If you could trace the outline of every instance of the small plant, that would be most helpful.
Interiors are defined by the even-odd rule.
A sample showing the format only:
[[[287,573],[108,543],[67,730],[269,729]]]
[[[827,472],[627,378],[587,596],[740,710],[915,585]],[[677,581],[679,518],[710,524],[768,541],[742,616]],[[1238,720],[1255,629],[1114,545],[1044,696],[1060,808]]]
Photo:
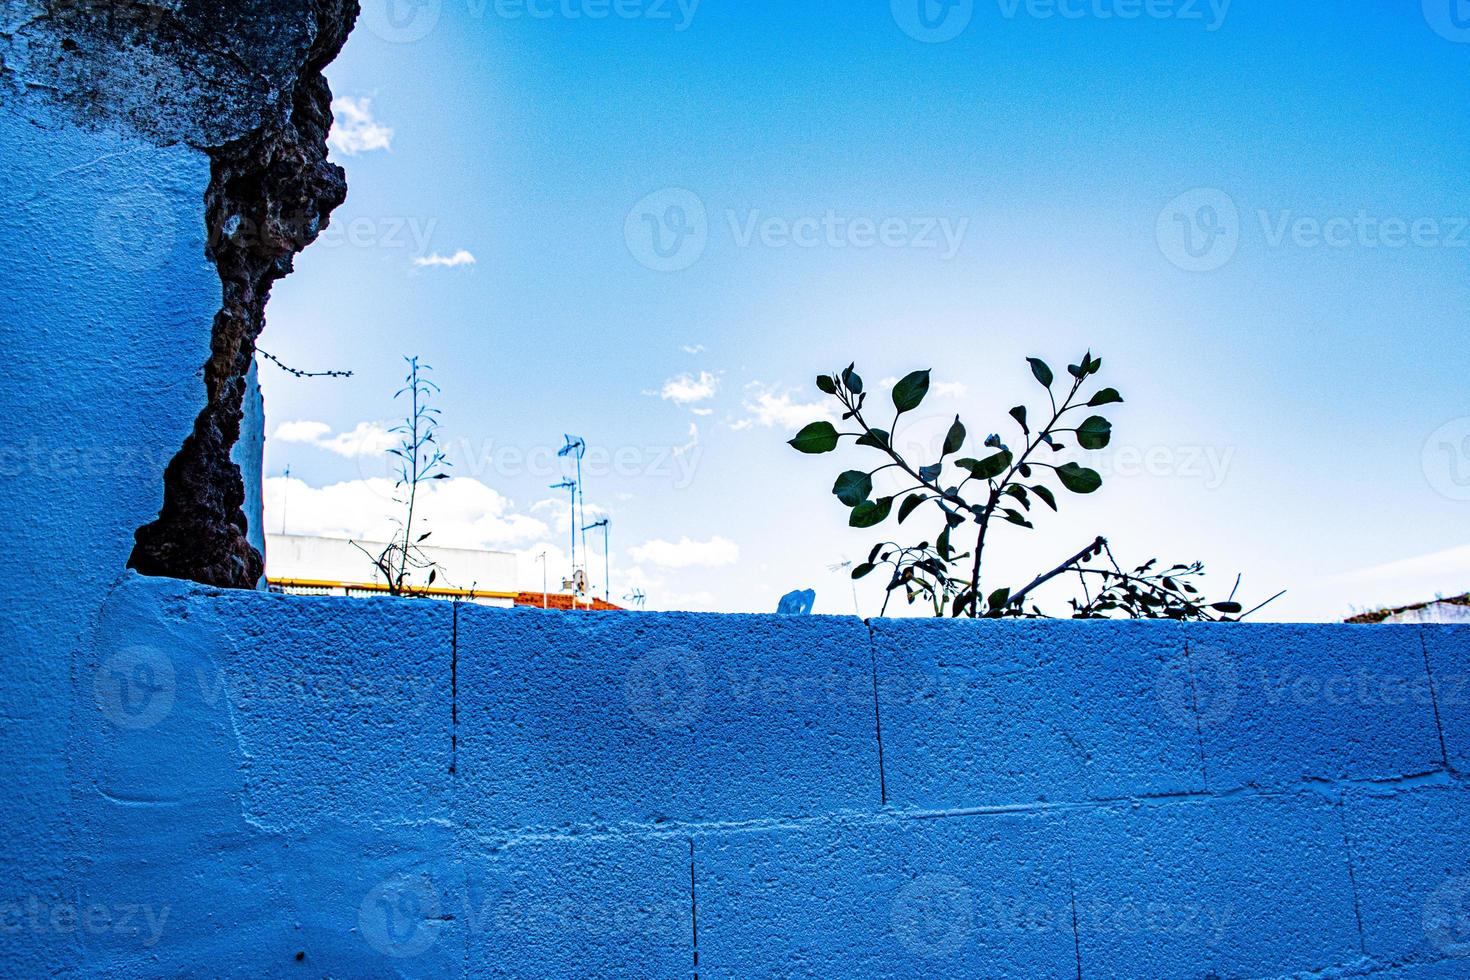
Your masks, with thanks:
[[[395,503],[404,508],[404,516],[393,518],[397,529],[391,541],[376,556],[357,542],[352,543],[371,560],[378,575],[383,577],[391,596],[413,596],[421,594],[412,583],[412,576],[428,571],[425,588],[434,585],[439,571],[420,548],[433,532],[415,533],[417,494],[423,483],[450,478],[446,471],[451,465],[436,444],[440,411],[429,406],[430,399],[441,389],[426,376],[433,369],[413,358],[405,358],[410,367],[404,385],[395,395],[395,400],[407,396],[410,410],[404,420],[390,431],[400,437],[400,443],[388,451],[398,460],[398,478],[395,483]]]
[[[1101,474],[1071,456],[1108,447],[1113,426],[1099,411],[1124,401],[1117,389],[1088,385],[1103,363],[1089,353],[1067,369],[1072,381],[1059,387],[1052,369],[1040,358],[1028,358],[1032,376],[1046,391],[1049,403],[1045,413],[1035,416],[1023,405],[1008,413],[1021,438],[1014,449],[995,433],[983,440],[987,453],[961,457],[969,433],[958,415],[950,426],[937,460],[915,463],[895,450],[893,435],[902,417],[918,408],[929,392],[931,371],[917,371],[900,380],[892,390],[893,419],[886,429],[871,426],[864,415],[868,395],[854,366],[816,380],[818,388],[841,403],[843,420],[858,430],[841,432],[828,420],[808,424],[789,444],[802,453],[823,454],[835,451],[844,437],[887,458],[871,470],[848,470],[838,476],[832,492],[850,511],[850,527],[873,528],[895,516],[900,526],[921,508],[940,511],[944,525],[938,536],[911,546],[882,541],[851,574],[857,580],[882,567],[891,570],[883,612],[894,593],[903,592],[910,604],[923,600],[939,615],[1000,618],[1044,615],[1032,600],[1035,592],[1062,575],[1077,574],[1083,598],[1069,600],[1073,618],[1134,618],[1234,622],[1259,609],[1246,612],[1234,597],[1216,603],[1203,598],[1195,581],[1205,573],[1199,562],[1161,567],[1153,560],[1127,572],[1116,562],[1106,538],[1098,537],[1065,561],[1021,587],[984,589],[986,546],[999,523],[1030,530],[1039,507],[1059,511],[1059,492],[1089,496],[1103,485]],[[893,469],[913,484],[898,494],[874,498],[874,476]],[[974,534],[972,550],[961,552],[954,539]]]

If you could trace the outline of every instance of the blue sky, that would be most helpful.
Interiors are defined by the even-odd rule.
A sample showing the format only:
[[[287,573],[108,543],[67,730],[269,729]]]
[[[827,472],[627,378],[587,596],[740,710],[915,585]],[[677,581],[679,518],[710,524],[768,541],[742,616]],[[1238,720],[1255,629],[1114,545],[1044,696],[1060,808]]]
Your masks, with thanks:
[[[1103,381],[1123,390],[1102,489],[1031,532],[1004,535],[993,576],[1024,581],[1104,533],[1123,558],[1204,559],[1222,592],[1243,572],[1247,598],[1290,589],[1270,618],[1335,619],[1365,605],[1415,600],[1470,587],[1470,345],[1465,344],[1470,254],[1470,6],[1455,1],[1313,4],[1171,0],[777,2],[665,0],[378,0],[328,71],[339,109],[333,156],[348,169],[349,200],[272,299],[261,347],[301,367],[353,369],[351,380],[296,380],[265,366],[272,526],[291,470],[287,526],[295,533],[367,534],[382,522],[374,425],[391,424],[402,354],[418,354],[435,367],[457,487],[433,504],[439,542],[520,551],[525,583],[541,579],[534,553],[565,562],[565,515],[550,454],[570,431],[604,454],[587,483],[588,502],[612,515],[613,597],[643,587],[652,607],[768,612],[788,589],[816,587],[818,612],[852,612],[851,586],[827,566],[866,554],[874,533],[850,530],[830,484],[863,454],[802,458],[784,444],[801,423],[821,417],[812,377],[855,360],[870,382],[929,366],[944,386],[916,415],[915,445],[959,412],[978,435],[1002,428],[1007,408],[1038,394],[1023,359],[1038,354],[1060,367],[1089,348],[1105,357]]]

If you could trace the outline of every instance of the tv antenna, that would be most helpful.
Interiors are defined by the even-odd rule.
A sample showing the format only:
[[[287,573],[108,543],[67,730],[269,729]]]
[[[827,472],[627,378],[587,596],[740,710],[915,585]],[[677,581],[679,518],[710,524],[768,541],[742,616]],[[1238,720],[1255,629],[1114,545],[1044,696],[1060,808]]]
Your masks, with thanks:
[[[575,557],[575,538],[576,528],[585,518],[585,496],[582,477],[582,460],[587,448],[584,439],[565,434],[566,445],[558,452],[558,457],[574,456],[576,465],[576,481],[572,488],[573,505],[572,522],[574,539],[573,548],[573,570],[577,568]],[[586,528],[582,529],[582,548],[585,561],[586,547]]]
[[[570,491],[572,513],[571,532],[571,561],[573,572],[576,568],[576,542],[577,538],[576,529],[576,499],[578,484],[570,479],[563,479],[560,483],[551,485],[549,489],[558,490],[565,489]]]
[[[591,525],[587,525],[582,528],[584,535],[586,531],[601,528],[604,533],[604,562],[605,566],[604,595],[605,599],[610,605],[610,563],[608,542],[610,521],[605,517]]]
[[[624,601],[629,602],[637,608],[642,609],[646,603],[647,595],[640,589],[635,589],[632,593],[628,594],[623,597]]]

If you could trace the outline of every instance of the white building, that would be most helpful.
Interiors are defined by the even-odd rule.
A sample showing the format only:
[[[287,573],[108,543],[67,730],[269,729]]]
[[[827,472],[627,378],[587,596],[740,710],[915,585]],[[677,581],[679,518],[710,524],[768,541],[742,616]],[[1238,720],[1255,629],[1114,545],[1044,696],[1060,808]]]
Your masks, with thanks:
[[[357,541],[368,554],[346,539],[270,534],[266,536],[266,577],[271,590],[300,595],[369,596],[387,594],[387,586],[368,555],[379,556],[388,545],[383,542]],[[423,546],[422,556],[438,570],[433,587],[415,586],[414,592],[434,598],[459,599],[485,605],[510,607],[516,604],[517,558],[511,553]],[[423,575],[414,576],[421,584]]]

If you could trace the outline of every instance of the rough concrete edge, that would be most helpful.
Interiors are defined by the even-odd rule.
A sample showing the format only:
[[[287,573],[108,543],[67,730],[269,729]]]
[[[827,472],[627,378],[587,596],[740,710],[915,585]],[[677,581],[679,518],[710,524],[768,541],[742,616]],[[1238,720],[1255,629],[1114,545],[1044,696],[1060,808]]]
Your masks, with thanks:
[[[292,258],[318,236],[346,195],[345,171],[327,160],[326,138],[331,125],[331,93],[322,72],[340,51],[360,12],[357,0],[317,0],[316,33],[294,82],[288,86],[285,116],[269,120],[242,138],[204,149],[210,155],[212,176],[205,198],[209,258],[219,270],[223,303],[213,322],[210,357],[203,367],[207,401],[183,445],[164,471],[164,502],[157,520],[138,529],[128,567],[147,575],[174,577],[225,588],[255,589],[264,572],[264,558],[248,539],[243,477],[231,454],[240,434],[246,385],[272,284],[292,271]]]

